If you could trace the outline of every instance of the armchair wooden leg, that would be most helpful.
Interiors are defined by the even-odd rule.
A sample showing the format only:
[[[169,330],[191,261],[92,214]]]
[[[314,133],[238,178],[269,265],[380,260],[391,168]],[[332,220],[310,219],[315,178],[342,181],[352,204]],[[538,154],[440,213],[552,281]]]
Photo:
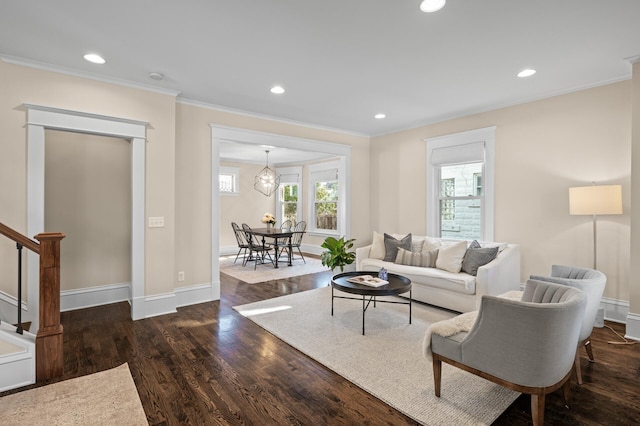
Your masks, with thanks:
[[[544,393],[540,395],[533,394],[531,396],[531,403],[532,421],[534,426],[544,426],[545,397]]]
[[[571,385],[571,380],[567,379],[563,385],[562,387],[563,393],[563,397],[565,405],[568,409],[569,405],[568,404],[570,391]]]
[[[441,379],[442,365],[442,361],[436,358],[436,354],[433,354],[433,372],[434,380],[435,396],[440,398],[441,392]]]
[[[595,362],[593,354],[591,342],[590,338],[591,337],[587,338],[584,344],[588,357],[590,362]]]
[[[581,373],[581,369],[579,355],[579,351],[576,351],[575,359],[574,364],[574,368],[576,376],[577,383],[580,385],[583,383]]]

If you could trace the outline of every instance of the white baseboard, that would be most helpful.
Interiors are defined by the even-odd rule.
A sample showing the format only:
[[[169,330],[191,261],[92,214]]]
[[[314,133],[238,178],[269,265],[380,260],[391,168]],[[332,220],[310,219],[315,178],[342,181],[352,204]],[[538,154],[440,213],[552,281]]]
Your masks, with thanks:
[[[196,285],[176,288],[174,291],[176,295],[176,307],[180,307],[202,303],[220,299],[214,293],[212,283],[205,283],[207,284]]]
[[[211,283],[203,284],[176,288],[172,293],[144,297],[134,302],[142,309],[142,313],[137,319],[147,318],[176,312],[176,308],[220,299],[215,293]],[[61,311],[68,311],[104,305],[126,301],[130,301],[130,283],[99,286],[75,290],[66,290],[61,292]]]
[[[628,313],[626,317],[626,331],[625,338],[634,339],[632,340],[640,341],[640,315],[633,313]]]
[[[176,311],[176,296],[175,292],[149,296],[145,297],[145,313],[144,317],[148,318],[177,312]]]
[[[235,246],[228,246],[220,247],[219,251],[219,255],[222,256],[236,255],[238,252],[238,247],[237,245]]]
[[[104,305],[125,301],[129,301],[130,297],[130,283],[115,284],[85,288],[74,290],[67,290],[61,291],[61,295],[60,308],[62,312]]]
[[[308,253],[316,255],[320,255],[326,250],[320,246],[316,245],[301,244],[301,251],[304,253]]]
[[[613,299],[607,298],[602,298],[600,306],[605,309],[604,319],[614,322],[621,323],[626,323],[628,315],[629,307],[629,302],[627,301]]]

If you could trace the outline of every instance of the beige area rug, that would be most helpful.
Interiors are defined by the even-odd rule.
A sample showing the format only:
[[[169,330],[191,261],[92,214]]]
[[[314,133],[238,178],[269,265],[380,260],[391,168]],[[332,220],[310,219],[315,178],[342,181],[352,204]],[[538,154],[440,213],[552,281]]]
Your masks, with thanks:
[[[235,255],[230,257],[220,258],[220,271],[242,281],[252,284],[268,281],[287,278],[330,270],[321,264],[320,259],[313,258],[305,256],[306,264],[301,259],[297,258],[292,262],[292,266],[288,266],[286,260],[283,256],[279,262],[279,268],[275,269],[271,263],[258,264],[254,271],[254,263],[248,263],[244,268],[240,257],[234,265]]]
[[[366,313],[366,335],[362,336],[362,301],[334,299],[334,317],[331,316],[331,287],[317,289],[235,307],[237,311],[284,341],[415,420],[425,425],[487,425],[492,423],[520,394],[443,363],[441,398],[435,398],[431,363],[422,357],[421,346],[425,332],[432,322],[453,317],[453,313],[424,305],[413,304],[412,324],[408,325],[408,305],[378,304],[376,308],[371,305]]]
[[[6,426],[13,425],[45,425],[49,426],[66,425],[149,425],[127,363],[113,369],[56,383],[10,395],[0,398],[0,425]]]

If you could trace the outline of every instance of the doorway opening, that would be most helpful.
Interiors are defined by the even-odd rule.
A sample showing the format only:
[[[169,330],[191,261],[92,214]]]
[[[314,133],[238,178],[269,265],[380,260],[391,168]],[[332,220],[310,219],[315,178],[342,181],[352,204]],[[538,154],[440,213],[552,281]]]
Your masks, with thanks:
[[[130,157],[131,208],[130,212],[131,234],[131,280],[129,299],[131,306],[131,315],[134,320],[144,318],[144,270],[145,248],[144,236],[145,230],[145,157],[146,129],[147,123],[143,122],[61,109],[25,104],[27,115],[27,233],[31,237],[45,231],[45,154],[46,130],[56,130],[94,135],[111,136],[129,141]],[[30,319],[34,333],[39,327],[39,262],[36,254],[28,252],[27,263],[27,310],[25,317]]]

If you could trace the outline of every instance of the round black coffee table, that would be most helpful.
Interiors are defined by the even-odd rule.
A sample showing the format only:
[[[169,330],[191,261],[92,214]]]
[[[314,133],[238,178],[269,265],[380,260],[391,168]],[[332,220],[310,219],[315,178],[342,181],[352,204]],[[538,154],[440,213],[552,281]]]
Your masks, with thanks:
[[[331,280],[332,292],[332,299],[331,314],[333,317],[334,309],[334,299],[337,298],[345,299],[362,300],[363,307],[362,324],[362,334],[365,335],[365,312],[373,300],[374,308],[377,302],[409,305],[409,324],[411,324],[412,289],[411,282],[408,278],[396,274],[388,273],[387,284],[377,287],[350,282],[348,279],[354,277],[364,275],[369,275],[376,277],[378,273],[370,271],[355,271],[351,272],[346,272],[334,275]],[[376,300],[380,296],[395,296],[409,292],[409,301],[407,302],[384,300]],[[353,297],[337,296],[333,293],[335,289],[344,292],[361,296],[357,298]]]

